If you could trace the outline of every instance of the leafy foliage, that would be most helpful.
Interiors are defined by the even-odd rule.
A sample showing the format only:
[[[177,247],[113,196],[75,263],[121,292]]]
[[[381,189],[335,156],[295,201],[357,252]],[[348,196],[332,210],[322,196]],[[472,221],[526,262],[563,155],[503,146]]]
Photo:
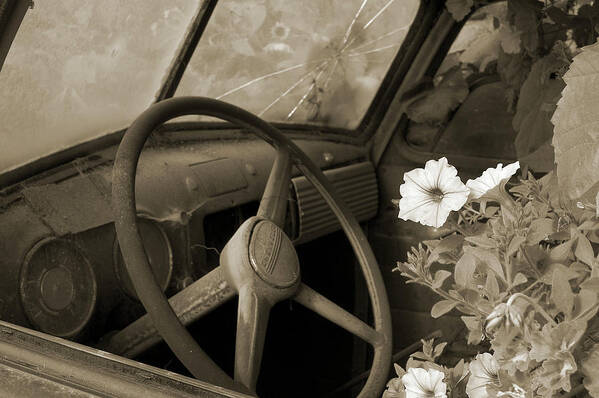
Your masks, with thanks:
[[[458,22],[464,19],[464,18],[470,11],[473,5],[473,0],[446,0],[446,6],[447,10],[451,13],[452,17]]]
[[[565,175],[563,168],[582,169],[581,164],[590,165],[599,160],[590,158],[590,154],[596,152],[595,147],[588,146],[589,151],[584,154],[575,151],[565,154],[551,146],[554,127],[550,121],[565,83],[562,78],[572,60],[581,47],[594,44],[599,32],[599,1],[583,0],[556,1],[524,0],[508,0],[504,3],[488,4],[482,1],[448,0],[445,6],[459,22],[472,9],[473,17],[465,26],[463,33],[470,35],[470,39],[462,40],[458,37],[459,46],[450,53],[441,68],[442,72],[458,65],[471,68],[475,73],[497,73],[507,88],[506,98],[508,111],[514,112],[513,126],[517,134],[515,146],[519,161],[537,171],[546,172],[553,170],[555,160],[558,164],[558,175]],[[429,94],[422,101],[429,101],[428,109],[439,109],[438,113],[419,113],[415,121],[438,125],[447,121],[447,109],[453,110],[465,99],[460,93],[450,98],[443,93],[443,83],[435,85],[440,95]],[[574,112],[581,117],[577,107],[599,103],[591,98],[580,104],[578,96],[564,113]],[[576,180],[587,181],[587,190],[597,178],[589,178],[590,171],[582,174]],[[591,60],[590,50],[585,49],[579,63],[587,61],[597,64],[598,60]],[[578,184],[569,177],[560,177],[566,186]],[[591,81],[586,81],[583,85],[591,92]],[[438,107],[440,98],[444,99],[444,107]],[[445,75],[441,72],[437,78],[444,79]],[[599,169],[594,166],[585,169]],[[428,106],[421,102],[420,107]],[[579,196],[584,192],[575,192]]]
[[[555,126],[553,141],[557,166],[557,173],[560,184],[572,199],[580,197],[599,181],[599,129],[599,43],[583,48],[581,53],[576,56],[564,78],[566,85],[552,119]]]
[[[445,120],[450,112],[459,106],[467,96],[469,92],[468,85],[465,78],[469,71],[459,66],[456,66],[445,73],[443,77],[434,88],[426,91],[410,102],[405,111],[411,120],[422,123],[426,122],[432,124],[437,124]]]
[[[513,121],[514,130],[518,132],[515,143],[519,158],[538,150],[544,142],[551,140],[553,133],[553,126],[550,120],[565,84],[561,78],[570,62],[562,43],[560,41],[548,55],[540,59],[533,64],[529,73],[521,88],[521,92]]]
[[[458,217],[445,224],[453,232],[441,239],[426,241],[408,254],[406,262],[399,262],[396,269],[408,282],[426,286],[442,298],[430,310],[434,319],[452,311],[459,311],[468,330],[468,343],[475,344],[488,339],[491,352],[478,357],[469,364],[471,375],[464,377],[465,389],[450,390],[453,396],[468,396],[472,398],[507,395],[522,397],[549,397],[571,390],[584,379],[584,385],[593,397],[597,397],[599,381],[596,370],[599,365],[599,344],[593,344],[599,333],[597,312],[599,308],[599,257],[597,253],[599,219],[595,206],[577,204],[563,195],[553,173],[537,180],[530,174],[506,192],[504,179],[478,199],[471,198],[460,211]],[[414,355],[407,367],[414,366],[414,360],[429,361],[416,365],[427,369],[436,369],[445,372],[445,381],[451,380],[448,370],[430,363],[435,361],[432,348],[428,347],[422,353]]]

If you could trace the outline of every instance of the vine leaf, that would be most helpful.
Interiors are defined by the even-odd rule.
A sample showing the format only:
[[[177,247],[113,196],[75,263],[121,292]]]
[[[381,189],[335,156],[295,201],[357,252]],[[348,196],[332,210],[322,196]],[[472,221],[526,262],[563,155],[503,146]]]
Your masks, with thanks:
[[[472,344],[475,345],[481,342],[483,335],[482,331],[483,327],[483,322],[480,317],[472,316],[461,316],[462,320],[468,329],[469,333],[468,334],[468,344]]]
[[[570,317],[574,302],[574,296],[566,273],[559,269],[556,269],[553,274],[551,297],[553,302],[559,310],[563,312],[566,317]]]
[[[434,318],[438,318],[452,310],[458,303],[456,301],[448,300],[443,300],[438,302],[432,307],[431,312],[431,316]]]
[[[459,22],[469,13],[473,5],[473,0],[446,0],[446,8],[451,14],[454,19]]]
[[[408,104],[406,113],[410,119],[418,123],[428,123],[434,125],[438,124],[444,121],[452,110],[456,109],[468,96],[469,92],[468,84],[464,75],[468,72],[458,65],[445,73],[440,83]]]
[[[528,76],[521,88],[513,123],[514,130],[518,133],[515,142],[518,157],[522,158],[540,148],[553,134],[553,126],[551,122],[551,117],[554,111],[561,92],[565,85],[560,76],[570,63],[561,46],[557,45],[552,52],[534,63]]]
[[[466,252],[457,262],[454,271],[454,278],[456,283],[461,286],[467,287],[475,271],[476,267],[476,262],[474,256]]]
[[[563,78],[566,84],[551,120],[555,127],[552,143],[555,150],[555,158],[557,165],[557,174],[560,187],[573,199],[579,198],[599,181],[599,42],[582,49],[581,53],[574,57],[573,62]]]
[[[508,16],[512,24],[521,32],[521,36],[520,36],[523,47],[531,54],[535,54],[538,48],[539,42],[538,25],[540,24],[541,14],[543,3],[536,0],[508,0]]]
[[[523,52],[519,52],[515,54],[508,54],[500,48],[497,63],[497,70],[502,80],[508,87],[508,111],[512,112],[514,104],[520,90],[530,71],[532,63],[531,58]]]
[[[582,373],[584,377],[584,381],[583,382],[585,387],[588,391],[591,397],[595,398],[599,398],[599,373],[597,373],[597,369],[599,366],[599,342],[590,350],[590,354],[582,364]]]

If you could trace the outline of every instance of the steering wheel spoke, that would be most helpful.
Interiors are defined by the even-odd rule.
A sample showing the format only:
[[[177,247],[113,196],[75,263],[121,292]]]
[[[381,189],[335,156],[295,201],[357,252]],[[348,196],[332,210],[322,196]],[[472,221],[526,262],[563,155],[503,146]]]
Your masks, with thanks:
[[[259,209],[257,215],[264,218],[268,219],[277,225],[282,228],[284,224],[289,194],[290,173],[292,164],[289,152],[285,149],[279,148],[263,194],[260,203]]]
[[[302,283],[299,288],[294,300],[318,314],[339,326],[365,341],[376,347],[384,342],[383,335],[367,324],[352,314],[314,290]]]
[[[245,287],[240,290],[239,297],[235,358],[235,362],[234,377],[235,381],[243,385],[251,391],[255,391],[261,363],[270,310],[271,306],[268,302],[260,297],[252,287]]]
[[[207,314],[232,298],[236,294],[223,277],[222,268],[218,267],[193,283],[169,299],[169,303],[183,325],[187,325]],[[146,314],[111,337],[106,349],[111,352],[130,358],[138,355],[162,340],[162,336],[158,332],[154,326],[151,318]]]

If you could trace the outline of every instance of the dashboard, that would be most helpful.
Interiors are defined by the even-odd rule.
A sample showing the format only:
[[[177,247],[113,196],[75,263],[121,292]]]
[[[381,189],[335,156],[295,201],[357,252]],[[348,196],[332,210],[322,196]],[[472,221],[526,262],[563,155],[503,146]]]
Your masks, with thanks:
[[[0,191],[0,265],[4,273],[0,281],[0,312],[2,320],[89,345],[99,346],[113,332],[123,328],[144,314],[125,268],[112,221],[111,198],[111,176],[116,147],[111,147],[43,173]],[[218,265],[218,254],[239,223],[255,213],[276,153],[269,145],[258,139],[236,139],[149,143],[142,153],[136,177],[136,193],[139,229],[155,276],[167,296],[172,296]],[[378,208],[378,191],[374,167],[367,159],[365,147],[320,140],[299,140],[295,141],[325,173],[361,222],[374,217]],[[296,245],[303,245],[340,228],[319,193],[294,169],[291,182],[286,231]]]

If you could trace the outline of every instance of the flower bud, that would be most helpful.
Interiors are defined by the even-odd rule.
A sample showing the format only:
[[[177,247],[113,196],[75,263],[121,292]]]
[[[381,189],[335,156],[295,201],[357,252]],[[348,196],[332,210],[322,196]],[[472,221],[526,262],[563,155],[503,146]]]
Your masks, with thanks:
[[[485,324],[485,329],[487,333],[491,333],[494,330],[499,327],[503,324],[505,317],[507,306],[505,303],[499,303],[494,309],[491,313],[487,316]]]
[[[507,306],[506,315],[507,313],[507,324],[511,323],[513,325],[519,328],[523,327],[522,326],[522,315],[519,309],[514,305],[509,305],[511,306]]]

